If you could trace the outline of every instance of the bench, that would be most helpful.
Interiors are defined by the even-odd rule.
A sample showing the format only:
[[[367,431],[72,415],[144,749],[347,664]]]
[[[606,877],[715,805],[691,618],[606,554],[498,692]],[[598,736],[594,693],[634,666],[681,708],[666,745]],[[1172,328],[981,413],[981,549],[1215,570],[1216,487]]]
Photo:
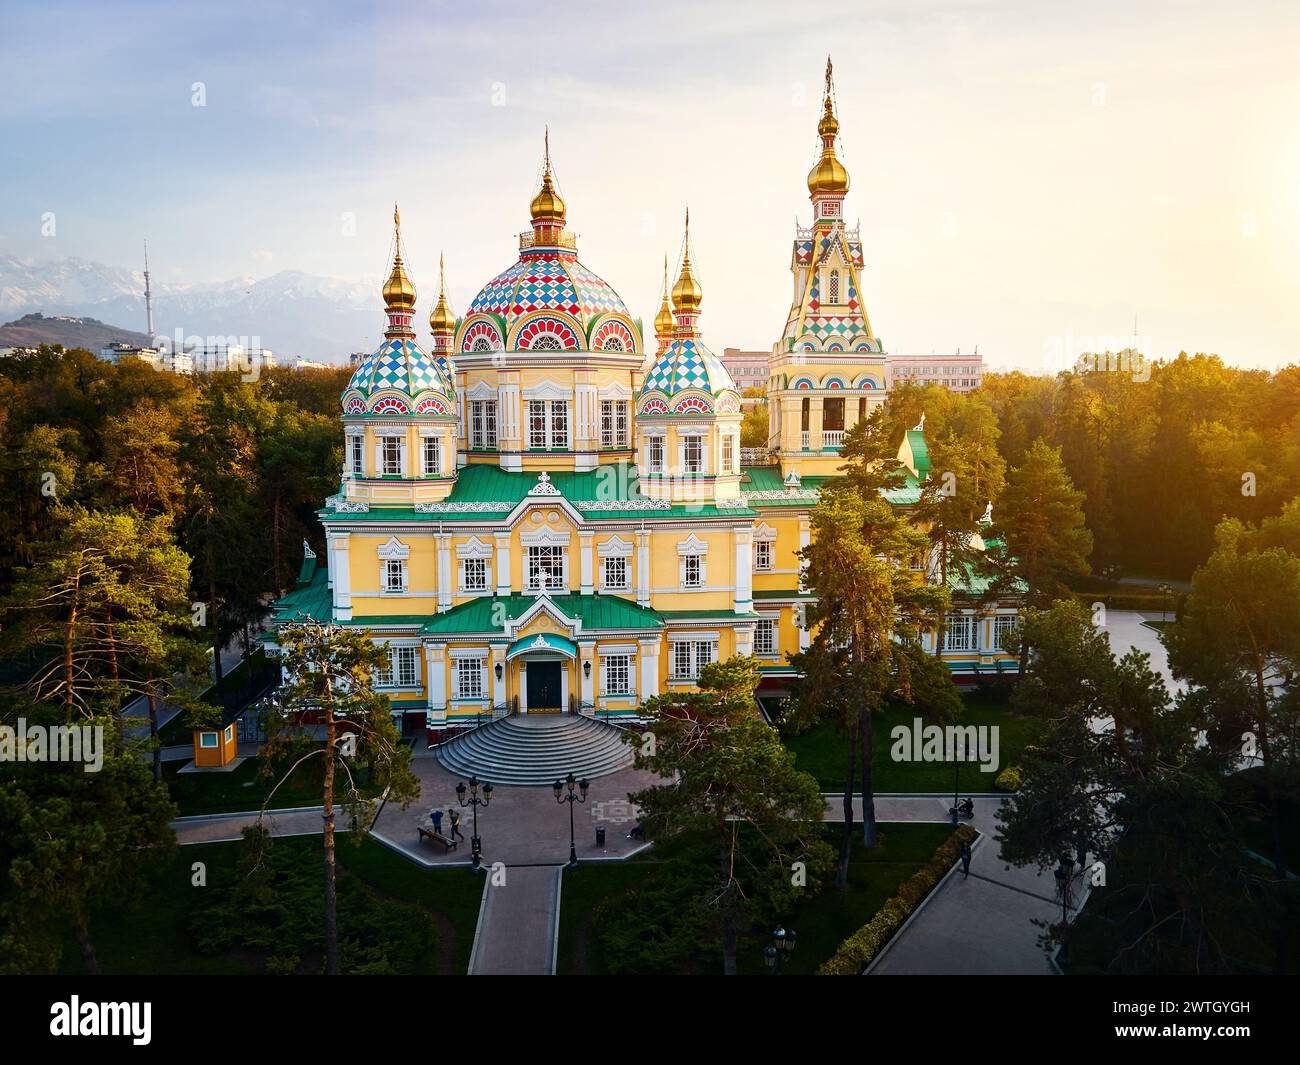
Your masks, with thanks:
[[[446,852],[456,849],[458,845],[458,841],[451,839],[432,829],[421,825],[417,825],[418,838],[422,839],[426,838],[442,846]]]

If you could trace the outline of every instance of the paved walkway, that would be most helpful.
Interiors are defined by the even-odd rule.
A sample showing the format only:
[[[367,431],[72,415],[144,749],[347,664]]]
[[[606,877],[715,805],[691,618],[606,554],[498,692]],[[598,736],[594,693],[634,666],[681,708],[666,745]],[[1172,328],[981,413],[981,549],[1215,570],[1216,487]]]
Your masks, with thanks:
[[[469,971],[470,975],[553,975],[560,900],[561,865],[503,867],[488,871],[486,892],[481,909]]]
[[[1001,859],[996,838],[996,812],[1005,798],[975,798],[975,816],[972,823],[983,835],[974,849],[969,879],[958,871],[943,882],[870,968],[869,974],[1049,975],[1051,971],[1046,955],[1037,942],[1041,930],[1031,923],[1034,919],[1059,920],[1060,910],[1053,873],[1011,866]],[[951,797],[876,797],[875,799],[876,817],[882,821],[947,821]]]

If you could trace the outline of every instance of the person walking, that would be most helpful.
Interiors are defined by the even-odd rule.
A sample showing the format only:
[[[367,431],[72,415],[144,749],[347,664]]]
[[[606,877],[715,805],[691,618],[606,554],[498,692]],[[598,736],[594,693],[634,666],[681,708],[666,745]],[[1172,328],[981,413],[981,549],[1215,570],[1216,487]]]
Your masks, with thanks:
[[[454,808],[449,810],[450,818],[451,838],[463,840],[466,839],[460,829],[460,815]]]
[[[961,844],[960,855],[964,878],[968,878],[972,853],[972,849],[969,842],[965,841]]]
[[[432,810],[430,815],[434,831],[438,835],[442,835],[442,824],[444,815],[441,809],[436,808]]]

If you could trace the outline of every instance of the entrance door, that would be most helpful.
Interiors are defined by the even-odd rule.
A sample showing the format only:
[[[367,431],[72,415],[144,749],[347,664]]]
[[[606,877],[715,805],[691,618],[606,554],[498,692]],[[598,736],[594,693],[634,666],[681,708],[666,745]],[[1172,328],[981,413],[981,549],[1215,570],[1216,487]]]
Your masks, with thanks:
[[[527,664],[526,674],[527,680],[527,706],[529,712],[558,711],[562,709],[561,672],[561,662],[531,661]]]

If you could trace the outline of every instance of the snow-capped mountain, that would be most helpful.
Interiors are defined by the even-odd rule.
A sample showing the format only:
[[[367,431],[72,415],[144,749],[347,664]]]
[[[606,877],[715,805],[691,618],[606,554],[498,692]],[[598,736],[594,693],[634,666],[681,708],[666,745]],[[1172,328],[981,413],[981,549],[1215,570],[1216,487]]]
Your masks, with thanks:
[[[363,283],[287,270],[262,279],[246,277],[211,283],[177,284],[153,281],[155,331],[170,341],[179,328],[185,337],[203,343],[209,337],[242,337],[247,345],[269,348],[278,355],[303,357],[342,363],[349,352],[374,349],[384,325],[377,296],[378,282]],[[0,322],[32,312],[86,316],[145,330],[144,274],[81,259],[26,260],[0,253]]]

